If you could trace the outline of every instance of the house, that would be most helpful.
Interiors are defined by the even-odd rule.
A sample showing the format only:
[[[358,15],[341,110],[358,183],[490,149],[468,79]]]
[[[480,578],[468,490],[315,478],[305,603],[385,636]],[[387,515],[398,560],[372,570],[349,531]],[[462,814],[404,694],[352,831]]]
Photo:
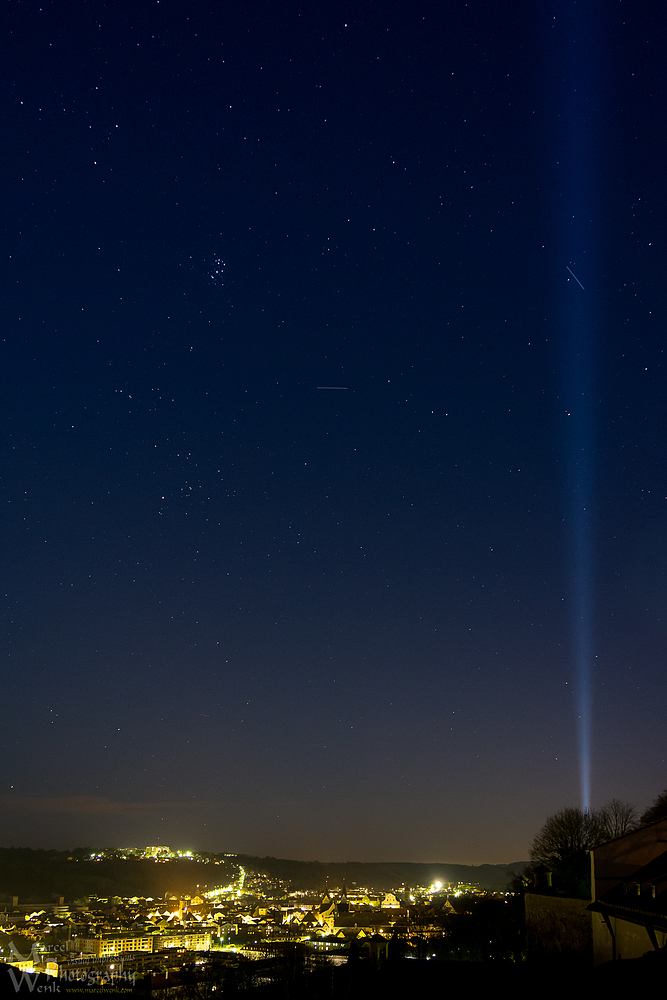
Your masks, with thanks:
[[[593,919],[593,953],[595,965],[619,959],[639,958],[649,952],[657,952],[667,944],[667,819],[663,819],[608,842],[594,849],[592,868],[595,898],[589,908]]]

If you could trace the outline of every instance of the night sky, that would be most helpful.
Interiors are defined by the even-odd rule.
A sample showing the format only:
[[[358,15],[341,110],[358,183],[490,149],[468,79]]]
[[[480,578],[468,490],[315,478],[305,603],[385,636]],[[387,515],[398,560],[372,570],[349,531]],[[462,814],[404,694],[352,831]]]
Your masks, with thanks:
[[[666,89],[664,11],[655,3],[377,0],[296,4],[290,0],[100,2],[6,2],[2,24],[1,523],[3,722],[0,741],[2,844],[49,848],[146,844],[325,860],[393,860],[498,863],[520,860],[548,814],[587,801],[597,807],[614,795],[644,809],[665,786],[667,492],[665,450]]]

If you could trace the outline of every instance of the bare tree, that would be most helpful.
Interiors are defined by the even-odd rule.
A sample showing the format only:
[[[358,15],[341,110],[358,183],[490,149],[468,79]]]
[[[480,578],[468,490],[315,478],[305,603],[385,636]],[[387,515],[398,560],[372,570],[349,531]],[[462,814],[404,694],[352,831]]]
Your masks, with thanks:
[[[574,807],[567,807],[549,817],[535,838],[529,852],[532,869],[543,866],[551,871],[553,891],[577,898],[588,898],[590,894],[590,868],[589,851],[606,839],[597,814]]]
[[[606,839],[606,831],[597,813],[574,807],[566,807],[547,819],[544,825],[534,839],[530,849],[529,855],[532,866],[542,865],[555,870],[582,864],[588,852]]]
[[[598,811],[598,817],[604,829],[606,839],[615,839],[635,830],[639,826],[636,806],[629,803],[613,798]]]

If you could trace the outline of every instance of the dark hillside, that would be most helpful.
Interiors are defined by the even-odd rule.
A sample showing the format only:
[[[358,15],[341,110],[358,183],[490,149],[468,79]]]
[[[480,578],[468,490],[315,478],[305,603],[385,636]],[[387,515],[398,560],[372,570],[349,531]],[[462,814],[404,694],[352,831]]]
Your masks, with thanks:
[[[0,899],[18,895],[21,901],[47,902],[53,896],[64,896],[67,902],[90,895],[105,896],[164,896],[166,892],[179,893],[194,892],[198,886],[218,884],[234,876],[236,869],[229,866],[206,864],[192,860],[175,860],[164,863],[138,859],[107,859],[93,861],[64,852],[10,848],[0,850]]]
[[[249,873],[262,873],[281,880],[294,889],[314,889],[320,891],[339,888],[345,882],[351,889],[355,884],[385,892],[400,886],[427,886],[438,880],[446,884],[461,882],[474,884],[491,891],[502,891],[507,887],[509,870],[520,871],[524,864],[467,866],[438,863],[429,864],[393,863],[325,863],[240,855],[233,858],[216,857],[221,863],[181,859],[158,863],[153,860],[112,858],[91,861],[87,854],[17,848],[0,849],[0,901],[11,902],[11,896],[19,896],[21,901],[49,902],[52,897],[64,896],[67,902],[88,896],[139,896],[164,897],[165,893],[192,893],[197,890],[228,883],[237,876],[238,865],[243,865]]]
[[[490,891],[501,891],[507,888],[508,872],[521,871],[527,862],[516,862],[505,865],[490,865],[470,866],[441,863],[423,864],[397,862],[391,863],[359,863],[355,862],[337,863],[306,862],[268,857],[260,858],[238,854],[236,860],[249,871],[263,872],[289,883],[295,889],[314,889],[321,890],[340,887],[345,882],[348,887],[357,885],[384,891],[396,888],[403,884],[410,886],[428,886],[439,879],[443,884],[460,882],[477,884]]]

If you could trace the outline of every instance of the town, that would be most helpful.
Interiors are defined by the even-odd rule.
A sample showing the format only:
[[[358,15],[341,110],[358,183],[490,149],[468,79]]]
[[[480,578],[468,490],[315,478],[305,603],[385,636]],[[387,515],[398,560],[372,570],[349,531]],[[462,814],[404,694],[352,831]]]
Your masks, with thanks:
[[[159,896],[93,896],[36,903],[14,896],[0,913],[2,960],[21,974],[43,973],[64,982],[107,983],[147,981],[153,989],[180,983],[186,969],[201,977],[212,968],[251,979],[284,949],[298,945],[306,963],[345,964],[352,955],[380,962],[394,952],[408,958],[442,957],[443,947],[451,947],[451,922],[469,915],[475,902],[494,900],[496,906],[505,906],[507,893],[489,892],[476,884],[434,882],[429,885],[398,885],[391,891],[377,891],[372,887],[346,883],[323,891],[296,889],[264,872],[247,870],[235,855],[200,854],[161,846],[93,852],[85,858],[72,856],[67,861],[88,866],[105,861],[146,861],[162,865],[188,861],[197,890],[183,893],[166,892]]]

